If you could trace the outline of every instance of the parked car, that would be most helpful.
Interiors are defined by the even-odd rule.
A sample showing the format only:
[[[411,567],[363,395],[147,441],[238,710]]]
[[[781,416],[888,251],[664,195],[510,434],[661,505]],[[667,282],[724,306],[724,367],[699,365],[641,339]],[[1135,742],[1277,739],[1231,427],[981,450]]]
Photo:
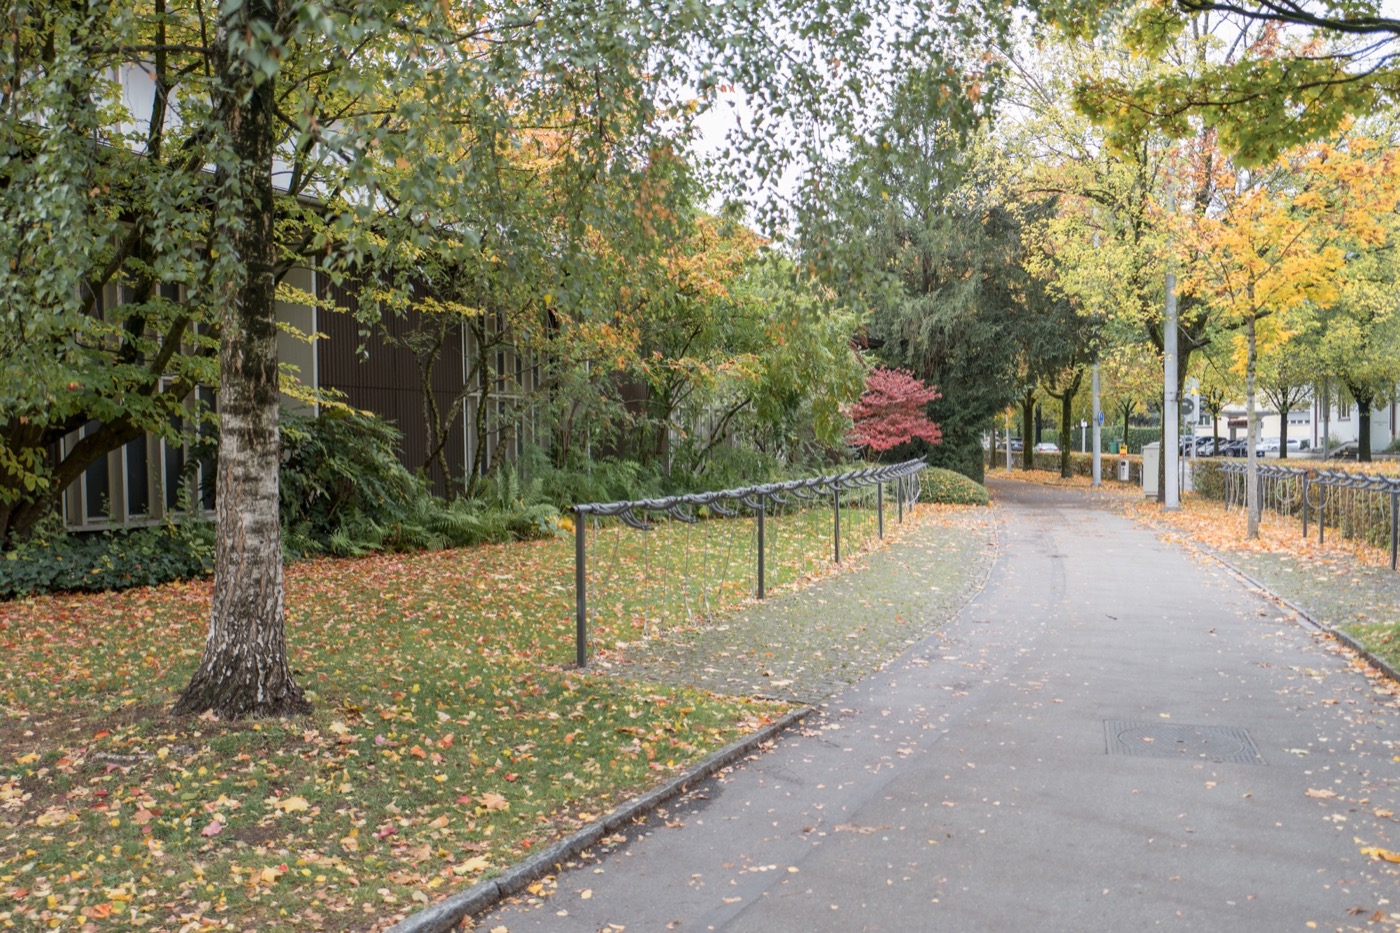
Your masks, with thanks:
[[[1010,449],[1014,452],[1023,450],[1023,443],[1021,439],[1017,438],[1011,438],[1009,442]]]
[[[1297,452],[1306,451],[1310,449],[1310,445],[1307,439],[1299,439],[1293,438],[1287,442],[1287,449],[1290,453]]]
[[[1236,457],[1242,457],[1246,456],[1248,448],[1248,442],[1246,438],[1238,438],[1229,442],[1223,446],[1221,452],[1223,456]]]
[[[1197,439],[1197,456],[1206,456],[1223,455],[1223,449],[1230,443],[1227,438],[1216,436],[1202,436]]]
[[[1267,438],[1260,440],[1256,446],[1255,451],[1257,456],[1265,456],[1271,454],[1277,455],[1280,449],[1280,438]]]
[[[1034,447],[1034,451],[1040,453],[1058,453],[1060,449],[1057,444],[1050,442],[1039,442]]]

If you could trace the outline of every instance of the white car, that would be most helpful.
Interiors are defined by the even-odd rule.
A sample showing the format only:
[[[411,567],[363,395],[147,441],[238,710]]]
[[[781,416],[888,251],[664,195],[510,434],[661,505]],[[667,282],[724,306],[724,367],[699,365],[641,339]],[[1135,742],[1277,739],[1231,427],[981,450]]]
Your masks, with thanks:
[[[1034,452],[1057,453],[1061,450],[1054,442],[1039,442],[1034,447]]]

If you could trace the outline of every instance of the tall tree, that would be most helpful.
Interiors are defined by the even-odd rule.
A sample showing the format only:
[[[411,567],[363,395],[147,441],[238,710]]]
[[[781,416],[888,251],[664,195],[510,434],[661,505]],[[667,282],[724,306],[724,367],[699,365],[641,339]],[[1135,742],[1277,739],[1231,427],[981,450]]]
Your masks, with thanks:
[[[1216,305],[1227,319],[1239,325],[1237,368],[1244,376],[1248,426],[1248,536],[1257,538],[1260,515],[1256,492],[1258,423],[1256,407],[1259,347],[1277,348],[1288,341],[1298,326],[1297,318],[1313,307],[1335,304],[1348,251],[1382,244],[1386,232],[1380,218],[1395,209],[1400,188],[1394,176],[1397,154],[1393,150],[1375,159],[1369,155],[1374,147],[1364,140],[1352,140],[1347,147],[1319,146],[1298,152],[1266,174],[1237,167],[1235,188],[1218,215],[1191,218],[1182,231],[1186,247],[1201,257],[1186,287]]]

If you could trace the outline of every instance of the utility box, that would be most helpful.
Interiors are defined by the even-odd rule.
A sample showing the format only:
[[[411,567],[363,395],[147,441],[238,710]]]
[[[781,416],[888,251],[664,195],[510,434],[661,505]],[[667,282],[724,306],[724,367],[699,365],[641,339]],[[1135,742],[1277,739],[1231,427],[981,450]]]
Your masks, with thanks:
[[[1158,498],[1158,476],[1161,453],[1161,442],[1153,442],[1142,446],[1142,487],[1145,498],[1154,499]]]
[[[1130,479],[1130,462],[1125,458],[1120,458],[1117,462],[1117,474],[1119,482],[1127,483]]]

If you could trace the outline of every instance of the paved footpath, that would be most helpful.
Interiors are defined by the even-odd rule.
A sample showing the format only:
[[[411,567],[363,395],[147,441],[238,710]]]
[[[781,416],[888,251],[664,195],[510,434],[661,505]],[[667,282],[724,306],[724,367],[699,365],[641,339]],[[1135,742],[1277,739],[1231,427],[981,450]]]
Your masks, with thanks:
[[[1400,712],[1394,699],[1284,611],[1215,565],[1071,491],[1005,482],[996,485],[1003,549],[986,588],[957,618],[879,673],[835,696],[803,728],[652,818],[626,845],[562,872],[552,896],[509,903],[475,922],[478,930],[639,931],[1136,931],[1145,929],[1263,931],[1400,928],[1400,866],[1361,851],[1400,849]]]

